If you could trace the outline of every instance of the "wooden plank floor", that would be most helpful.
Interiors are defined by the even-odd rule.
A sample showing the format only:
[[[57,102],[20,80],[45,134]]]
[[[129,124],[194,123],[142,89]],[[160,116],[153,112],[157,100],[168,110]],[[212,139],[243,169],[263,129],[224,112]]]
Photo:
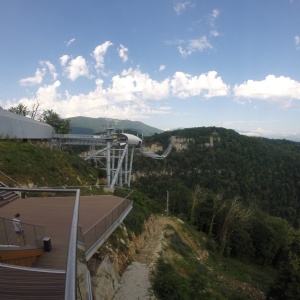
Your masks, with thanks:
[[[0,217],[12,219],[15,213],[19,212],[21,215],[21,221],[26,223],[45,227],[45,236],[49,236],[51,239],[52,250],[43,254],[32,267],[48,269],[65,270],[67,257],[69,238],[75,197],[31,197],[33,198],[18,199],[4,206],[0,207]],[[82,227],[83,232],[86,231],[100,220],[119,204],[124,199],[112,196],[86,196],[80,198],[80,202],[79,223]]]

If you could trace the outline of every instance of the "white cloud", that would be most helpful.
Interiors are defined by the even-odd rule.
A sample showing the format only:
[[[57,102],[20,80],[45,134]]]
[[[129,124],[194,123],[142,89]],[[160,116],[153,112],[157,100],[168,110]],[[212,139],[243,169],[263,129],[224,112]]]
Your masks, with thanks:
[[[64,55],[59,58],[61,66],[66,66],[67,63],[70,57],[68,55]]]
[[[65,69],[65,73],[66,73],[68,78],[73,81],[77,79],[78,77],[83,76],[89,77],[89,70],[86,61],[81,55],[70,61],[68,66]]]
[[[128,60],[128,48],[127,48],[121,44],[120,43],[120,47],[118,49],[119,55],[123,62],[127,62]]]
[[[66,41],[66,46],[68,47],[69,46],[73,43],[75,42],[75,38],[70,39],[67,43]]]
[[[112,99],[117,102],[130,101],[137,101],[140,99],[146,100],[150,99],[155,100],[163,99],[167,97],[169,92],[169,81],[170,80],[166,79],[161,82],[156,81],[150,78],[150,77],[147,73],[143,73],[138,69],[131,69],[122,71],[121,75],[117,75],[112,78],[112,82],[111,86],[107,89],[107,93],[110,99]]]
[[[162,71],[166,69],[166,66],[164,65],[160,65],[159,70],[160,71]]]
[[[211,30],[210,33],[211,36],[216,37],[220,35],[220,33],[219,32],[215,30]]]
[[[110,41],[106,41],[106,42],[100,45],[95,48],[92,55],[96,61],[95,69],[99,72],[104,68],[104,57],[109,47],[113,45]]]
[[[300,50],[300,36],[298,35],[294,37],[294,40],[296,47],[297,50]]]
[[[249,80],[244,83],[239,85],[235,85],[233,90],[234,92],[234,96],[240,99],[254,99],[277,103],[284,107],[288,107],[292,105],[292,100],[300,100],[300,83],[295,81],[288,77],[281,76],[276,78],[274,75],[268,75],[264,80],[260,81]]]
[[[211,16],[214,21],[219,15],[220,13],[220,10],[216,9],[215,8],[212,12]]]
[[[173,95],[180,98],[187,98],[193,96],[202,96],[207,99],[212,97],[221,96],[225,96],[229,94],[229,87],[222,81],[221,77],[217,77],[217,72],[211,71],[206,74],[202,74],[198,76],[193,76],[180,72],[176,72],[173,77],[170,83],[171,90]]]
[[[194,6],[191,1],[179,1],[175,3],[173,8],[175,11],[177,15],[179,15],[185,10],[186,10],[187,7],[192,7]]]
[[[31,98],[24,97],[19,100],[18,103],[22,103],[24,105],[28,107],[31,107],[38,102],[40,103],[39,109],[42,111],[50,109],[52,109],[57,112],[61,111],[59,108],[60,99],[60,95],[57,91],[61,84],[60,81],[56,80],[53,84],[43,86],[38,89],[35,96]]]
[[[40,110],[52,109],[64,117],[76,116],[80,115],[92,117],[103,117],[125,119],[141,119],[149,117],[153,115],[162,115],[169,114],[173,109],[163,101],[169,101],[170,97],[182,99],[197,96],[208,99],[208,98],[227,95],[229,91],[229,87],[224,84],[221,78],[217,76],[216,72],[212,71],[205,74],[194,76],[180,72],[176,72],[171,78],[168,77],[160,81],[153,79],[148,73],[144,73],[138,68],[130,68],[123,71],[119,74],[111,78],[111,81],[104,86],[104,81],[98,77],[95,81],[95,88],[86,94],[81,93],[72,95],[70,91],[62,91],[62,83],[57,79],[53,84],[40,86],[33,97],[20,99],[24,105],[31,107],[38,100],[40,104]],[[81,56],[71,60],[67,55],[60,58],[61,63],[65,65],[64,72],[70,80],[75,80],[80,76],[87,76],[93,78],[89,74],[86,60]],[[46,65],[50,72],[55,73],[55,68],[49,61],[41,62]],[[165,65],[161,65],[159,69],[161,70],[165,69]]]
[[[43,70],[37,69],[34,76],[32,77],[25,78],[20,80],[19,83],[22,86],[33,86],[42,83],[44,75],[46,74],[46,70],[45,68],[41,69]]]
[[[198,39],[190,40],[189,41],[187,47],[185,48],[181,46],[178,46],[178,50],[183,57],[186,57],[190,55],[195,52],[201,52],[205,50],[205,49],[209,49],[213,48],[206,36],[203,36]]]
[[[58,74],[57,74],[55,66],[50,62],[48,61],[42,61],[41,63],[42,65],[46,65],[49,71],[53,78],[53,80],[56,80],[58,76]]]

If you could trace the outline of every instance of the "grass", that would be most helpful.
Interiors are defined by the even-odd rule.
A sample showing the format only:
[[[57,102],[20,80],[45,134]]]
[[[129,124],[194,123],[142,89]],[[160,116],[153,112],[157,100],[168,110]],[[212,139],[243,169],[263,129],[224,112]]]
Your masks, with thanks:
[[[71,152],[54,149],[50,149],[45,143],[38,143],[34,144],[17,141],[0,141],[0,170],[15,181],[23,185],[28,185],[38,187],[71,187],[88,186],[82,189],[82,194],[91,194],[96,192],[93,188],[97,179],[97,170],[84,161],[77,155]],[[14,182],[1,174],[0,180],[12,187]]]
[[[168,295],[172,295],[172,299],[208,299],[241,300],[250,299],[251,295],[254,297],[258,293],[266,291],[272,282],[276,272],[272,268],[261,270],[256,265],[229,258],[225,258],[221,256],[216,252],[209,252],[208,261],[202,262],[196,258],[195,254],[191,246],[187,244],[186,240],[182,239],[179,233],[176,229],[170,226],[166,226],[167,232],[165,236],[168,242],[168,246],[162,252],[159,260],[157,264],[157,269],[153,275],[153,288],[158,299],[171,299]],[[203,251],[204,245],[209,244],[209,239],[189,226],[184,224],[181,229],[187,234],[194,245],[198,245]]]

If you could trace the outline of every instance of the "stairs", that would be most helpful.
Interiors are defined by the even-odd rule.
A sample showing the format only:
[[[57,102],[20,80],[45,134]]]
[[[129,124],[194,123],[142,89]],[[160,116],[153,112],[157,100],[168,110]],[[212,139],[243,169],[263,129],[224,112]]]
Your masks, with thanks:
[[[18,198],[19,198],[19,196],[16,192],[12,191],[1,190],[1,187],[7,187],[6,185],[1,182],[0,183],[0,207]]]

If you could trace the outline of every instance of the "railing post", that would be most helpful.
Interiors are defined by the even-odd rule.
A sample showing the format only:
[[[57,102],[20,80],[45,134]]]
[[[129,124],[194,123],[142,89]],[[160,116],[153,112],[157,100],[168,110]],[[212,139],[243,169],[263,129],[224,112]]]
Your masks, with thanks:
[[[7,242],[8,246],[9,245],[9,241],[8,237],[5,223],[4,219],[2,219],[4,225],[4,229]]]
[[[36,246],[37,248],[38,244],[36,232],[36,226],[34,226],[34,232],[35,238]]]

